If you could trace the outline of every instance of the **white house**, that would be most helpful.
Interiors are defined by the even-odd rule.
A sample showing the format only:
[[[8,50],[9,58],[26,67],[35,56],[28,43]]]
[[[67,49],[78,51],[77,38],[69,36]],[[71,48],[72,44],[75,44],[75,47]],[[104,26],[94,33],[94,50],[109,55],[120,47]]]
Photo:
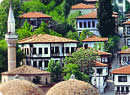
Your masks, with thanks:
[[[82,41],[84,49],[85,48],[89,47],[94,48],[98,50],[104,51],[104,46],[105,44],[108,40],[108,38],[104,38],[93,35],[94,36],[91,36],[83,40]]]
[[[88,4],[80,3],[75,5],[74,5],[71,7],[70,14],[74,13],[78,11],[80,11],[80,12],[82,15],[87,14],[91,12],[96,11],[96,6],[92,4]]]
[[[129,48],[125,50],[121,50],[118,54],[119,60],[119,64],[123,66],[123,65],[127,65],[130,64],[130,48]]]
[[[126,46],[130,47],[130,19],[127,20],[127,21],[123,23],[123,33],[125,44]]]
[[[48,67],[48,63],[51,59],[56,61],[60,61],[62,64],[62,62],[66,55],[67,56],[71,56],[71,55],[75,50],[76,52],[78,41],[65,38],[61,37],[54,36],[46,34],[38,34],[40,35],[35,35],[28,38],[22,39],[24,40],[19,40],[19,46],[26,56],[24,60],[25,63],[23,64],[32,65],[34,67],[36,67],[44,70],[45,69]]]
[[[129,95],[130,91],[130,65],[122,67],[112,70],[114,71],[112,71],[113,77],[113,81],[115,88],[114,86],[115,95]]]
[[[98,88],[98,89],[100,93],[104,93],[104,90],[107,85],[107,81],[106,81],[108,77],[108,68],[107,64],[104,64],[100,62],[96,62],[95,66],[93,67],[94,73],[93,73],[91,81],[92,85],[93,85]]]
[[[79,16],[76,18],[76,29],[80,36],[80,33],[84,30],[88,30],[94,34],[99,36],[100,34],[97,28],[98,21],[97,16],[97,11],[93,11],[95,12],[91,12],[85,15]]]

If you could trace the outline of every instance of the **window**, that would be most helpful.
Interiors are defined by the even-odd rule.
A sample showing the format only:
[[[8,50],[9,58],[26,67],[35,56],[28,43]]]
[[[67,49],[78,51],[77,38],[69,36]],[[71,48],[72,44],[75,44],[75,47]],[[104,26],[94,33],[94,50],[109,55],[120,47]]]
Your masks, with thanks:
[[[47,54],[48,54],[48,48],[44,48],[44,53]]]
[[[82,28],[82,22],[79,22],[79,28]]]
[[[39,48],[39,54],[42,54],[42,48]]]
[[[127,39],[127,45],[130,46],[130,39]]]
[[[66,47],[66,53],[69,53],[69,47]]]
[[[130,27],[127,27],[127,34],[130,34]]]
[[[92,21],[92,27],[95,28],[95,21]]]
[[[123,0],[118,0],[118,3],[123,3]]]
[[[84,47],[86,50],[88,48],[88,44],[85,44]]]
[[[130,56],[128,56],[128,62],[130,62]]]
[[[127,82],[127,76],[118,76],[118,82]]]
[[[121,87],[121,92],[124,92],[124,87]]]
[[[48,66],[49,61],[47,60],[45,60],[44,63],[45,63],[45,67],[49,67]]]
[[[120,87],[117,87],[117,92],[120,92]]]
[[[85,21],[84,24],[84,28],[88,27],[87,26]]]
[[[27,55],[29,55],[29,49],[27,47]]]
[[[37,61],[33,61],[33,67],[37,67]]]
[[[59,47],[55,47],[55,52],[56,54],[59,53]]]
[[[36,54],[36,48],[33,48],[33,54]]]
[[[91,24],[89,20],[88,23],[88,28],[92,27],[91,26],[90,24]]]
[[[71,52],[72,54],[75,50],[75,48],[73,47],[71,47]]]
[[[126,87],[126,92],[129,92],[129,87]]]
[[[51,47],[51,53],[54,54],[54,47]]]
[[[102,74],[102,69],[100,68],[101,69],[97,69],[97,73],[100,74]]]
[[[108,62],[107,57],[102,57],[102,61],[100,62]]]
[[[126,62],[126,56],[123,57],[123,62]]]
[[[42,61],[39,61],[39,67],[42,67]]]

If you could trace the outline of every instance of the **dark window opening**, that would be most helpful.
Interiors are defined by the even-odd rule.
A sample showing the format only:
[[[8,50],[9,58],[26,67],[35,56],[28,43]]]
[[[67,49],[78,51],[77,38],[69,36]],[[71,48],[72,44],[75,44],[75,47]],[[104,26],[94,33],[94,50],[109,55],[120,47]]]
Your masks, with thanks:
[[[84,47],[86,50],[88,48],[88,44],[85,44]]]
[[[91,26],[90,24],[91,24],[89,20],[88,23],[88,28],[92,27]]]
[[[51,53],[54,54],[54,47],[51,47]]]
[[[94,29],[95,25],[95,21],[92,21],[92,26]]]
[[[42,61],[39,61],[39,67],[42,67]]]
[[[127,82],[127,76],[118,76],[118,82]]]
[[[55,53],[59,53],[59,47],[55,47]]]
[[[73,47],[71,47],[71,52],[72,54],[75,50],[75,48]]]
[[[36,54],[36,48],[33,48],[33,54]]]
[[[39,54],[42,54],[42,48],[39,48]]]
[[[43,61],[45,62],[45,67],[49,67],[48,66],[49,61],[47,60]]]
[[[120,92],[120,87],[117,87],[117,92]]]
[[[88,27],[87,26],[85,21],[84,24],[84,28]]]
[[[82,28],[82,22],[79,22],[79,27]]]
[[[126,87],[126,92],[129,92],[129,87]]]
[[[44,48],[44,53],[47,54],[48,54],[48,48]]]
[[[124,87],[121,87],[121,92],[124,92]]]
[[[62,47],[62,53],[64,53],[64,47]]]
[[[123,57],[123,62],[126,62],[126,56]]]
[[[66,47],[66,53],[69,53],[69,47]]]
[[[102,74],[102,69],[100,68],[101,69],[97,69],[97,73],[100,74]]]
[[[37,67],[37,61],[33,61],[33,67]]]

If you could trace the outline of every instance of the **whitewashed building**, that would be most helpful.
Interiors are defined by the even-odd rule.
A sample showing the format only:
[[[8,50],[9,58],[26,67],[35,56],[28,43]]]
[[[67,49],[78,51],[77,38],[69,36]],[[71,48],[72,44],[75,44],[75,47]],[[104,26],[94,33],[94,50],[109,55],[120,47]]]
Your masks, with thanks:
[[[61,37],[54,36],[46,34],[38,34],[40,35],[35,35],[28,38],[22,39],[24,40],[19,40],[19,46],[26,56],[24,60],[24,64],[31,65],[34,67],[35,67],[39,68],[43,70],[47,68],[48,67],[48,63],[51,59],[56,61],[60,61],[62,64],[63,59],[67,56],[71,56],[71,55],[75,50],[76,52],[78,41],[65,38]]]
[[[118,54],[119,59],[119,63],[121,66],[130,64],[130,48],[129,48],[125,50],[121,50]]]
[[[113,81],[115,88],[114,86],[115,95],[129,95],[130,91],[130,65],[122,67],[112,70],[114,71],[112,71],[113,77]]]
[[[82,14],[82,15],[87,14],[91,12],[96,11],[96,6],[92,4],[88,4],[81,3],[74,5],[71,7],[70,14],[74,13],[78,11]]]
[[[104,64],[100,62],[96,62],[95,66],[93,67],[94,73],[93,73],[91,81],[92,85],[93,85],[99,89],[97,90],[101,93],[104,93],[104,89],[105,89],[107,85],[107,81],[106,81],[108,77],[109,73],[108,71],[108,67],[107,64]]]
[[[82,41],[84,49],[85,48],[89,47],[94,48],[101,51],[104,51],[104,46],[105,44],[108,40],[108,38],[104,38],[93,35],[94,36],[91,36],[83,40]]]

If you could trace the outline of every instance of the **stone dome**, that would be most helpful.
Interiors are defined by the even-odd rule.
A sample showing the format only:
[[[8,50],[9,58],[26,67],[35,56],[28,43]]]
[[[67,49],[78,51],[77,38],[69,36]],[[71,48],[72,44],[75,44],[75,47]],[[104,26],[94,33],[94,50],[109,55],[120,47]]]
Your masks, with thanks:
[[[1,95],[45,95],[41,88],[40,88],[36,85],[28,81],[24,80],[23,80],[13,79],[15,80],[11,80],[5,83],[2,83],[0,86],[0,91]]]
[[[50,89],[47,93],[46,95],[99,95],[97,89],[93,87],[93,86],[86,82],[74,79],[69,79],[71,80],[64,81],[59,83],[55,85],[51,88]]]

